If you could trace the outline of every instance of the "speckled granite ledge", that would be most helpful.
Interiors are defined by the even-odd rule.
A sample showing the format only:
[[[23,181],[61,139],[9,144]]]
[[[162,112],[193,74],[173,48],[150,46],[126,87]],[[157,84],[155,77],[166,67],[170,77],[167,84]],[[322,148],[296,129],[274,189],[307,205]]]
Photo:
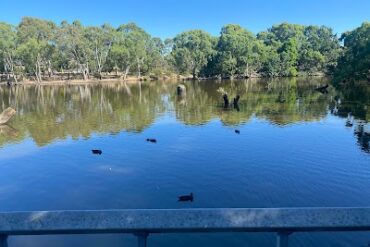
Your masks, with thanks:
[[[180,232],[207,232],[248,231],[285,232],[308,231],[351,231],[370,230],[370,208],[263,208],[249,209],[225,208],[223,209],[197,209],[121,210],[87,211],[50,211],[28,212],[10,212],[0,213],[0,234],[7,235],[65,234],[72,233],[136,233],[140,232],[153,233]]]

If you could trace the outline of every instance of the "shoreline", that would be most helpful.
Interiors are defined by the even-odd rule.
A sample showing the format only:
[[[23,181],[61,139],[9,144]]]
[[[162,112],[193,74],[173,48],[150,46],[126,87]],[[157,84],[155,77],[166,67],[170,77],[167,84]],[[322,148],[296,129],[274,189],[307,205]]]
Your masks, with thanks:
[[[99,79],[94,77],[87,80],[81,79],[75,79],[65,80],[61,79],[51,80],[44,80],[40,82],[37,82],[33,80],[26,80],[20,81],[17,83],[12,85],[82,85],[91,84],[112,83],[120,83],[135,84],[139,82],[155,81],[162,80],[167,80],[176,79],[178,78],[171,77],[167,77],[152,79],[154,78],[144,77],[140,78],[136,77],[129,77],[124,80],[120,78],[107,78]],[[7,85],[7,81],[1,81],[0,85]]]
[[[53,80],[44,80],[39,83],[33,80],[25,80],[12,85],[77,85],[98,84],[119,83],[136,84],[139,82],[162,81],[177,81],[179,82],[196,80],[201,81],[207,81],[218,80],[222,81],[237,80],[264,79],[287,78],[299,78],[322,77],[329,77],[332,75],[320,74],[314,74],[312,75],[284,76],[271,77],[263,76],[254,76],[242,78],[240,77],[236,77],[232,79],[228,78],[216,78],[212,77],[206,78],[197,78],[195,79],[190,76],[185,76],[179,75],[173,76],[153,77],[145,76],[140,78],[133,76],[129,77],[124,80],[120,78],[107,78],[99,79],[95,77],[87,80],[81,79],[75,79],[65,80],[61,79]],[[0,86],[8,85],[6,81],[0,82]]]

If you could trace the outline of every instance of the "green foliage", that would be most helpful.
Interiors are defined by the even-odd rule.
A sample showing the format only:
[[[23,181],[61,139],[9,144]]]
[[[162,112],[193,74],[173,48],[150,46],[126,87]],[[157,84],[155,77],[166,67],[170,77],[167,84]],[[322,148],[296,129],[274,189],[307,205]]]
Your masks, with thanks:
[[[0,22],[0,54],[7,51],[9,49],[13,49],[15,48],[16,32],[12,26],[6,23],[2,22]]]
[[[296,76],[300,74],[312,74],[319,73],[330,74],[335,71],[336,78],[350,78],[359,79],[369,77],[369,22],[365,23],[355,30],[342,35],[343,47],[331,28],[324,26],[307,26],[285,23],[273,26],[266,31],[261,32],[255,35],[237,24],[229,24],[222,27],[219,37],[213,37],[208,33],[201,30],[193,30],[181,33],[172,39],[161,40],[152,36],[134,23],[122,24],[117,29],[107,24],[100,26],[83,26],[78,20],[71,23],[64,21],[59,25],[47,20],[28,17],[24,17],[16,28],[6,23],[0,23],[0,71],[15,79],[15,73],[22,71],[27,76],[34,74],[39,80],[47,73],[50,77],[53,71],[83,72],[84,79],[88,78],[89,73],[101,76],[103,72],[115,72],[125,76],[131,74],[148,76],[152,74],[158,75],[169,73],[192,74],[194,78],[199,76],[206,77],[247,77],[255,75],[272,77],[281,76]]]
[[[60,26],[57,33],[56,38],[56,42],[61,59],[58,61],[58,65],[64,69],[78,69],[82,65],[87,65],[91,59],[93,52],[89,46],[87,38],[85,33],[85,29],[79,21],[74,21],[71,25],[65,21],[63,21]]]
[[[324,26],[306,26],[284,23],[273,27],[266,32],[261,32],[256,36],[270,48],[268,52],[266,64],[264,64],[262,71],[268,75],[295,76],[300,72],[313,73],[317,72],[330,73],[336,65],[336,62],[340,53],[340,46],[337,37],[332,33],[332,29]],[[280,59],[276,59],[275,51],[280,55]]]
[[[10,56],[8,55],[12,56],[16,47],[16,32],[13,26],[3,22],[0,22],[0,72],[5,72],[6,59]]]
[[[22,60],[22,64],[24,67],[26,72],[31,73],[36,73],[36,62],[41,60],[39,59],[41,59],[40,53],[44,50],[46,45],[45,42],[38,42],[36,39],[32,38],[27,40],[27,42],[21,44],[17,49],[17,57],[18,57]]]
[[[344,33],[341,38],[344,43],[344,55],[340,59],[336,70],[335,75],[337,81],[351,79],[359,80],[366,79],[370,80],[370,22],[365,22],[359,27],[352,31]]]
[[[197,77],[202,67],[206,66],[209,60],[215,52],[214,48],[215,44],[214,39],[207,33],[201,30],[194,30],[190,31],[184,32],[176,36],[173,41],[174,42],[172,51],[171,55],[173,56],[175,64],[178,69],[180,73],[191,73],[193,76],[193,78]]]
[[[162,54],[163,54],[164,46],[163,42],[158,38],[153,38],[141,28],[132,22],[128,24],[119,26],[116,32],[113,44],[109,54],[108,63],[110,70],[118,70],[125,71],[125,75],[134,68],[140,77],[142,72],[147,73],[163,65],[164,61]]]
[[[234,74],[248,74],[249,72],[250,66],[254,65],[255,61],[257,64],[257,59],[255,59],[259,57],[258,51],[260,51],[255,47],[257,40],[252,33],[238,25],[230,24],[223,27],[221,31],[221,35],[218,42],[217,49],[218,55],[217,57],[219,69],[223,77],[224,76],[234,76]]]
[[[108,55],[112,45],[114,37],[114,32],[115,32],[114,28],[109,25],[110,24],[106,24],[99,27],[87,27],[85,30],[85,35],[88,48],[91,52],[92,56],[89,60],[93,66],[92,66],[95,71],[100,74],[102,70],[106,63]]]
[[[36,18],[28,17],[24,17],[18,26],[17,34],[18,38],[18,42],[21,43],[27,42],[30,39],[34,39],[38,41],[50,41],[54,38],[57,27],[52,21],[49,21]]]
[[[280,54],[281,60],[280,58],[281,64],[280,71],[280,75],[287,76],[297,76],[297,72],[298,52],[298,43],[296,38],[289,38],[287,42],[283,44],[283,45],[280,50]]]
[[[146,45],[150,39],[150,35],[148,34],[134,23],[130,23],[125,25],[121,25],[118,30],[121,34],[122,43],[127,50],[128,57],[127,58],[129,66],[136,66],[140,77],[140,67],[142,66],[147,55]]]
[[[341,51],[337,36],[333,34],[332,29],[324,26],[307,26],[304,31],[304,34],[306,38],[306,42],[302,45],[301,49],[300,60],[300,70],[311,72],[322,71],[331,73],[336,66],[337,65],[337,61]]]

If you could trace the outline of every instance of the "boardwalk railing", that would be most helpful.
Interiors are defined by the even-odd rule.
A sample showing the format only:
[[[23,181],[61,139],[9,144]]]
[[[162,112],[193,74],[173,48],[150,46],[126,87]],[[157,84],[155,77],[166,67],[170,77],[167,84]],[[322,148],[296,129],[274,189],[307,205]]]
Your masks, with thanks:
[[[163,233],[220,232],[277,232],[277,246],[284,247],[288,246],[288,236],[295,232],[320,231],[363,231],[370,230],[370,208],[262,208],[250,209],[224,208],[222,209],[196,209],[120,210],[86,211],[49,211],[27,212],[10,212],[0,213],[0,247],[7,247],[7,236],[22,235],[82,234],[117,233],[128,233],[135,234],[138,238],[138,247],[146,247],[148,234]]]

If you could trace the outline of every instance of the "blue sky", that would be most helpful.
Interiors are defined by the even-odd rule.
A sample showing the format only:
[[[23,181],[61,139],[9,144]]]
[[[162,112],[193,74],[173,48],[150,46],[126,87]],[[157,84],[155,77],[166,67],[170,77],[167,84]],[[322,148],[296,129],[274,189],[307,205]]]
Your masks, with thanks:
[[[182,31],[193,29],[203,29],[214,35],[218,34],[222,26],[229,23],[237,23],[255,33],[265,30],[275,24],[286,22],[305,24],[326,25],[332,27],[338,34],[344,31],[353,29],[361,24],[364,20],[370,21],[370,0],[244,0],[135,0],[60,0],[56,1],[50,0],[15,0],[7,1],[3,0],[1,4],[0,21],[5,21],[17,25],[23,16],[30,16],[53,20],[58,23],[64,20],[72,21],[78,19],[85,25],[99,25],[107,22],[115,26],[129,22],[135,22],[154,36],[162,38],[171,37]]]

